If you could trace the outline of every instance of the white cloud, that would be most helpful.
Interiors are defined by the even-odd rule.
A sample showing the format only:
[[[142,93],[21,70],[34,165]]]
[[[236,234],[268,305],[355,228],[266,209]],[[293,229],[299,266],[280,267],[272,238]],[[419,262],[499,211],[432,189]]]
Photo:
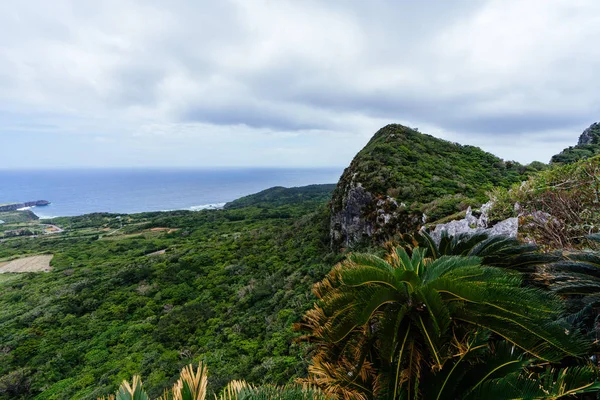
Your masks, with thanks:
[[[600,89],[596,74],[600,65],[600,5],[594,1],[531,0],[445,1],[349,1],[234,0],[219,2],[110,0],[92,3],[63,0],[48,2],[40,0],[0,4],[0,139],[46,146],[53,142],[59,156],[46,162],[68,165],[303,165],[345,165],[379,127],[392,122],[419,127],[421,131],[462,143],[478,145],[505,158],[523,161],[544,160],[575,141],[580,131],[597,119]],[[39,163],[42,147],[24,156],[0,160],[0,168]]]

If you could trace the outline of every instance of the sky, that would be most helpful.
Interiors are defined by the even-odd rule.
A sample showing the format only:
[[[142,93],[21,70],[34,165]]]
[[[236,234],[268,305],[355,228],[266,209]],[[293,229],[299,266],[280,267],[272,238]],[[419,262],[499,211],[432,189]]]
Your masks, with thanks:
[[[188,0],[105,0],[99,1],[25,0],[0,2],[0,168],[81,167],[219,167],[224,166],[345,167],[378,129],[390,123],[399,123],[447,140],[478,146],[507,160],[546,161],[565,147],[576,144],[580,132],[600,118],[600,2],[596,0],[325,0]]]

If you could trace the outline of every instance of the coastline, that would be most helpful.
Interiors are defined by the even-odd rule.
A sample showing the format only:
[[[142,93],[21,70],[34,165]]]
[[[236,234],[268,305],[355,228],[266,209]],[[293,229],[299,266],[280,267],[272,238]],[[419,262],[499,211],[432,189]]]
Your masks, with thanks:
[[[80,214],[66,215],[50,215],[38,214],[36,211],[36,206],[25,207],[15,211],[25,211],[29,210],[35,214],[39,218],[44,220],[57,218],[64,217],[75,217],[95,213],[125,214],[135,214],[151,212],[162,212],[185,211],[190,211],[194,212],[208,210],[222,210],[227,202],[219,202],[217,203],[212,203],[180,208],[167,209],[159,210],[143,210],[131,212],[105,211],[97,211],[84,213]],[[41,210],[38,207],[37,210]]]
[[[76,216],[102,212],[121,214],[182,210],[199,211],[207,209],[221,209],[225,203],[277,186],[292,187],[338,182],[342,168],[291,169],[276,169],[236,168],[232,169],[206,170],[202,169],[179,170],[167,169],[138,170],[124,169],[96,170],[62,170],[0,171],[0,180],[3,184],[0,202],[15,199],[23,201],[33,199],[46,198],[53,203],[46,207],[37,207],[29,210],[40,218],[49,219],[53,217]]]

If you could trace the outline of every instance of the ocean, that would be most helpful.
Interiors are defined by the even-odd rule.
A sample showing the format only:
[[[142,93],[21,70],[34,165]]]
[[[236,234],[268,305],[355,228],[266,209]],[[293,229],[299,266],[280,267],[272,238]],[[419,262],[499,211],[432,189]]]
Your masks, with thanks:
[[[221,168],[219,169],[91,169],[69,170],[0,170],[0,203],[24,202],[38,200],[49,200],[51,205],[31,208],[33,212],[41,218],[81,215],[94,212],[130,213],[187,209],[196,210],[221,207],[227,202],[275,186],[291,187],[327,183],[337,183],[343,168],[293,169],[252,168],[247,169]]]

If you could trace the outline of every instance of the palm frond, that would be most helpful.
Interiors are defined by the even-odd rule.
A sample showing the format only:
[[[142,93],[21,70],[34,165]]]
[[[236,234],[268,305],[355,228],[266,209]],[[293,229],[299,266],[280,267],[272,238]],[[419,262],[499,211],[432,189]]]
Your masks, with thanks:
[[[234,380],[229,382],[227,386],[222,390],[220,394],[216,400],[238,400],[240,392],[247,389],[252,389],[253,387],[244,381]]]
[[[191,364],[182,369],[179,380],[174,385],[172,391],[173,400],[204,400],[206,396],[208,379],[207,374],[207,368],[200,362],[196,371]]]
[[[586,393],[597,393],[600,389],[600,384],[597,379],[599,370],[593,366],[583,366],[570,368],[554,369],[548,369],[540,374],[527,375],[523,374],[512,374],[496,379],[486,381],[470,394],[466,399],[486,399],[495,400],[530,399],[535,400],[564,398]]]
[[[324,280],[315,286],[318,302],[297,327],[309,331],[305,338],[313,343],[316,350],[307,380],[331,394],[343,398],[355,396],[416,399],[427,395],[427,388],[439,387],[436,397],[449,396],[458,398],[470,390],[483,391],[489,381],[512,374],[519,378],[532,359],[555,363],[566,357],[579,359],[590,350],[590,341],[561,318],[566,308],[558,293],[525,285],[522,271],[556,257],[544,258],[532,254],[535,247],[521,244],[511,238],[489,238],[484,235],[451,237],[443,234],[437,248],[426,233],[420,239],[424,247],[390,249],[385,259],[370,255],[354,254],[333,268]],[[578,278],[577,285],[596,290],[592,283]],[[573,277],[565,272],[565,282],[572,283]],[[554,280],[562,279],[556,273]]]
[[[142,382],[140,377],[137,375],[133,377],[131,385],[128,381],[123,381],[123,382],[115,396],[115,400],[149,400],[148,396],[142,387]]]

